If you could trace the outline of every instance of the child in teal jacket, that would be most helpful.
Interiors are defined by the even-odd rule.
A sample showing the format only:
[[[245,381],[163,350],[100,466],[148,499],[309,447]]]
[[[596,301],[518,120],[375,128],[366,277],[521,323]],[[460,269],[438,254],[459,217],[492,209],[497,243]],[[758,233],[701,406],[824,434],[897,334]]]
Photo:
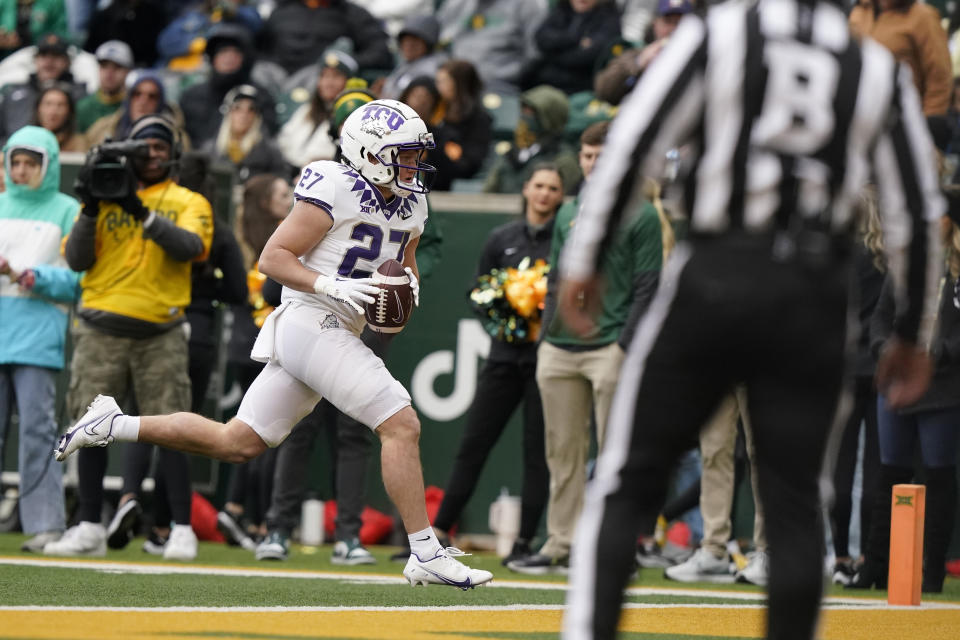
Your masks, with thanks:
[[[56,375],[64,365],[64,351],[69,309],[78,292],[78,275],[67,267],[60,250],[79,210],[79,202],[59,192],[60,171],[58,143],[53,134],[39,127],[27,126],[14,133],[3,147],[6,191],[0,194],[0,366],[0,451],[15,402],[19,419],[20,518],[24,533],[35,536],[23,544],[25,550],[40,551],[45,543],[58,538],[65,525],[61,466],[50,462],[58,430],[55,418]]]

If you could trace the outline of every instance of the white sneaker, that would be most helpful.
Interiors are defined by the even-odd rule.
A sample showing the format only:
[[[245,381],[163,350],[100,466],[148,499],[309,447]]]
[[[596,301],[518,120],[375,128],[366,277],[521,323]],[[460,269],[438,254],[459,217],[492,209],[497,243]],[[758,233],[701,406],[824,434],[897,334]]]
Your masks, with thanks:
[[[20,548],[22,551],[35,552],[42,552],[46,544],[60,539],[63,535],[63,531],[48,531],[39,533],[22,543]]]
[[[689,582],[734,583],[734,576],[731,570],[731,561],[726,555],[721,558],[715,557],[710,551],[701,547],[686,561],[681,564],[665,569],[664,573],[666,578],[682,582]]]
[[[279,530],[269,531],[267,536],[255,547],[255,558],[258,560],[268,560],[285,561],[289,558],[290,545],[288,536]]]
[[[112,396],[98,395],[88,407],[86,412],[60,439],[54,451],[56,460],[63,461],[77,449],[81,447],[100,446],[105,446],[113,442],[112,427],[114,418],[123,414]]]
[[[163,558],[169,560],[182,560],[187,561],[195,559],[197,555],[198,541],[196,536],[190,525],[175,525],[171,529],[170,536],[163,549]]]
[[[472,569],[452,557],[469,555],[454,547],[448,547],[439,549],[433,557],[423,560],[412,552],[402,573],[413,587],[419,584],[426,586],[430,583],[457,587],[465,591],[472,588],[490,581],[493,575],[490,571]]]
[[[359,565],[376,564],[376,558],[363,546],[357,538],[348,540],[341,540],[336,542],[334,546],[331,558],[332,564],[353,566]]]
[[[748,554],[749,563],[743,569],[737,572],[735,578],[737,582],[746,583],[762,586],[766,586],[768,581],[768,571],[769,555],[764,551],[757,551]]]
[[[47,555],[68,556],[106,556],[106,529],[102,524],[83,521],[77,525],[66,530],[59,540],[48,542],[43,548],[43,553]]]

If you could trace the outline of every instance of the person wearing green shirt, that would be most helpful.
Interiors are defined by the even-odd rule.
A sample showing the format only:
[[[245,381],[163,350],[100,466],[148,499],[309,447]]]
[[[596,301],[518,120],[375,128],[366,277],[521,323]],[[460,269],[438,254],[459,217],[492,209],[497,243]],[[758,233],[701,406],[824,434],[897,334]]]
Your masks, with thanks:
[[[538,351],[536,378],[543,404],[547,463],[550,474],[550,491],[547,509],[547,540],[538,553],[511,561],[507,565],[511,570],[528,574],[566,573],[575,524],[582,506],[586,477],[586,460],[590,442],[591,415],[595,416],[598,443],[602,444],[606,422],[626,347],[622,333],[628,318],[643,312],[656,290],[663,259],[663,246],[660,216],[652,203],[646,200],[606,252],[601,266],[605,286],[594,333],[582,338],[566,327],[555,309],[559,282],[555,270],[550,273],[543,323],[545,329]],[[605,139],[610,122],[598,122],[588,127],[580,137],[579,165],[588,180]],[[556,215],[549,265],[559,265],[559,255],[576,222],[580,205],[579,197],[564,205]]]
[[[133,56],[130,48],[124,41],[112,40],[103,43],[97,48],[95,55],[99,65],[99,87],[97,91],[81,99],[77,104],[77,128],[80,133],[84,133],[100,118],[114,113],[121,107],[126,94],[125,82],[129,72],[133,66]]]
[[[67,12],[63,0],[33,0],[29,2],[9,0],[0,3],[0,59],[23,47],[39,44],[44,35],[53,34],[63,39],[68,38]]]

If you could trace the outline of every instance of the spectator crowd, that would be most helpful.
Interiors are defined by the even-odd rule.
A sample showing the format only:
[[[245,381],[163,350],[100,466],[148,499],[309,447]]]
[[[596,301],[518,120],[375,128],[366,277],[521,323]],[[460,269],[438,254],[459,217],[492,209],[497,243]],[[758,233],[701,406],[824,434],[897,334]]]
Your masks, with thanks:
[[[201,409],[210,377],[215,308],[230,306],[235,316],[228,358],[240,387],[247,388],[262,367],[248,358],[253,339],[280,296],[257,271],[258,254],[293,205],[292,185],[301,168],[316,160],[340,161],[339,132],[350,112],[377,98],[400,99],[419,113],[436,141],[426,160],[437,169],[432,191],[521,194],[524,204],[516,219],[476,244],[476,286],[493,271],[555,264],[579,212],[577,196],[602,151],[608,124],[687,13],[710,11],[704,0],[111,0],[10,0],[0,8],[0,138],[4,154],[0,218],[0,453],[12,412],[19,416],[20,515],[26,550],[61,555],[100,555],[128,544],[144,515],[140,485],[158,455],[153,521],[144,549],[170,559],[193,559],[198,545],[190,524],[189,464],[186,455],[133,444],[124,457],[124,490],[110,521],[101,522],[106,451],[85,449],[79,456],[79,509],[72,520],[65,511],[60,465],[48,464],[56,434],[54,395],[68,330],[74,343],[67,402],[71,420],[99,393],[108,393],[146,415]],[[436,521],[437,534],[448,541],[476,487],[489,453],[517,408],[523,417],[521,532],[503,564],[520,573],[566,572],[593,442],[600,446],[622,358],[673,246],[685,233],[684,214],[670,189],[689,154],[672,148],[664,175],[648,176],[621,237],[600,266],[608,281],[596,335],[580,337],[556,314],[557,275],[545,276],[546,296],[532,331],[506,334],[480,303],[474,307],[493,339]],[[828,451],[835,490],[830,510],[831,578],[860,589],[885,585],[891,486],[917,478],[928,485],[924,590],[941,591],[957,505],[957,457],[960,423],[960,243],[956,212],[943,212],[944,267],[938,333],[929,347],[936,363],[935,384],[916,407],[892,411],[870,383],[880,343],[890,334],[894,302],[885,274],[875,195],[867,190],[858,211],[859,352],[849,368],[854,410]],[[790,551],[767,548],[760,508],[749,549],[733,540],[734,488],[754,468],[748,399],[738,392],[727,397],[689,457],[692,467],[675,470],[673,498],[638,539],[637,566],[664,569],[671,580],[766,583],[767,554]],[[333,561],[343,565],[375,562],[359,540],[364,478],[371,445],[365,429],[322,402],[278,449],[235,468],[218,524],[228,541],[267,559],[286,559],[306,481],[306,456],[321,430],[336,451],[339,505]],[[844,3],[852,33],[876,39],[911,70],[937,149],[945,191],[960,177],[960,10],[912,0],[861,0]],[[92,193],[83,171],[73,198],[60,192],[61,162],[110,141],[137,141],[143,150],[133,161],[137,187],[109,199]],[[214,168],[234,174],[241,193],[234,226],[213,215],[209,175]],[[421,278],[428,278],[443,241],[435,222],[429,222],[419,245]],[[666,530],[682,520],[690,534],[684,545],[666,541]],[[854,477],[862,477],[859,513],[853,513]],[[382,358],[387,350],[366,332],[363,340]]]

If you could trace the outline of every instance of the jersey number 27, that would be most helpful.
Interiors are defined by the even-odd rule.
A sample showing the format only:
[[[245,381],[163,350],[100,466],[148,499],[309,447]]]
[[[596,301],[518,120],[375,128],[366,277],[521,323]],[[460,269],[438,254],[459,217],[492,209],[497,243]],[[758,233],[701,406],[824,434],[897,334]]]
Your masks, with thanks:
[[[351,234],[351,238],[361,243],[352,247],[346,252],[337,272],[341,277],[359,278],[371,276],[372,271],[355,268],[357,261],[361,259],[373,262],[380,258],[384,242],[384,230],[379,226],[368,223],[360,223],[355,226]],[[402,263],[404,258],[404,253],[412,232],[393,229],[389,233],[387,245],[398,245],[396,260]]]

